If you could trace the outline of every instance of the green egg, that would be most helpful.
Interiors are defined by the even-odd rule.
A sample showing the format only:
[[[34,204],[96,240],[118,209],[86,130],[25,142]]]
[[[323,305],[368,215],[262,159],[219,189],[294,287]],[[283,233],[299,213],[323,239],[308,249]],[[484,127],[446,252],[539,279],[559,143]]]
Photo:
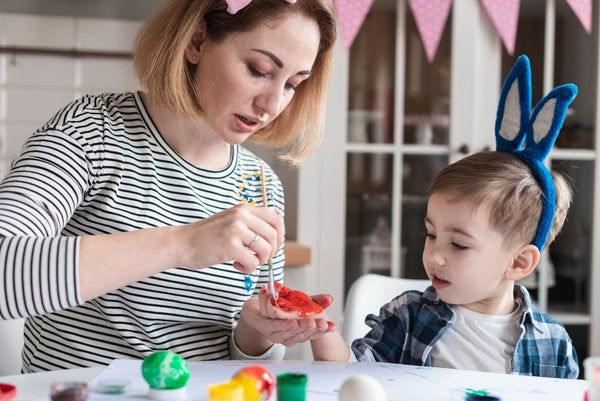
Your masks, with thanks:
[[[144,359],[142,366],[142,375],[151,388],[156,389],[178,389],[185,386],[190,376],[190,371],[187,362],[179,355],[170,351],[156,351]]]

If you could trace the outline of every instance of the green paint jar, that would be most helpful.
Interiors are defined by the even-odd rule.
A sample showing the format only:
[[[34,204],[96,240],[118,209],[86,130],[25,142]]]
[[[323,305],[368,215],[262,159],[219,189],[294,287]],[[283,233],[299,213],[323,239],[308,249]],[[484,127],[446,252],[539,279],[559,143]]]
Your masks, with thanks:
[[[277,396],[279,401],[306,401],[306,393],[307,377],[305,374],[295,373],[284,373],[277,376]]]

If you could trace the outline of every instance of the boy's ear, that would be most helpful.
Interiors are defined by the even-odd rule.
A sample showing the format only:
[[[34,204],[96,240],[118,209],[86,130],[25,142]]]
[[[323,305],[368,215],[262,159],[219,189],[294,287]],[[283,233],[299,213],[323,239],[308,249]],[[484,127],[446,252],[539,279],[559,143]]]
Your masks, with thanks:
[[[539,261],[540,257],[540,251],[534,244],[528,244],[520,247],[517,251],[511,265],[508,268],[505,273],[505,277],[510,280],[516,281],[525,277],[532,273]]]
[[[193,64],[198,64],[199,56],[202,50],[202,45],[206,38],[206,22],[203,18],[199,23],[187,47],[185,52],[186,58],[189,62]]]

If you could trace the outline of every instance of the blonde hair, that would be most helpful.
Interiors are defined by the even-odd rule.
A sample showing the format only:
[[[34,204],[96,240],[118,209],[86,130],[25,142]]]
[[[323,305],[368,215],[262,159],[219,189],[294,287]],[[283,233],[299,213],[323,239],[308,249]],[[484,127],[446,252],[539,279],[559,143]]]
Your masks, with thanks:
[[[293,4],[280,0],[254,0],[247,6],[234,15],[227,12],[227,5],[224,0],[166,0],[148,19],[137,34],[134,52],[134,67],[141,84],[153,98],[164,104],[179,115],[193,119],[202,118],[203,112],[193,80],[194,66],[185,59],[185,51],[202,18],[206,21],[207,37],[219,43],[232,33],[249,31],[269,20],[277,19],[288,13],[298,13],[316,21],[320,31],[320,43],[318,52],[311,71],[311,76],[298,87],[289,105],[271,124],[252,135],[251,140],[271,145],[281,150],[280,158],[296,165],[313,152],[321,141],[324,125],[324,115],[327,90],[337,32],[332,0],[300,0]]]
[[[486,207],[489,212],[491,226],[503,235],[505,244],[510,245],[528,244],[533,241],[541,215],[544,196],[540,184],[528,166],[517,157],[508,153],[496,151],[475,153],[447,166],[440,171],[431,183],[428,194],[442,193],[452,196],[455,201],[468,201],[477,207]],[[556,190],[556,207],[551,229],[545,246],[550,244],[561,230],[572,200],[572,189],[565,177],[556,171],[551,171]]]

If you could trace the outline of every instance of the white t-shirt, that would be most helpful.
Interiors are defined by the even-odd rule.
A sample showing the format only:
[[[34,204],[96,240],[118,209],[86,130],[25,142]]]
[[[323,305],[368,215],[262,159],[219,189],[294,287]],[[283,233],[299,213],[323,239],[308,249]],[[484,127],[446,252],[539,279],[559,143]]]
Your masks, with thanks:
[[[432,366],[438,367],[501,373],[510,373],[512,358],[515,350],[515,346],[521,333],[519,324],[520,312],[520,305],[512,314],[500,316],[484,314],[472,311],[462,306],[454,305],[452,307],[456,314],[456,321],[452,326],[433,347],[431,352]]]

